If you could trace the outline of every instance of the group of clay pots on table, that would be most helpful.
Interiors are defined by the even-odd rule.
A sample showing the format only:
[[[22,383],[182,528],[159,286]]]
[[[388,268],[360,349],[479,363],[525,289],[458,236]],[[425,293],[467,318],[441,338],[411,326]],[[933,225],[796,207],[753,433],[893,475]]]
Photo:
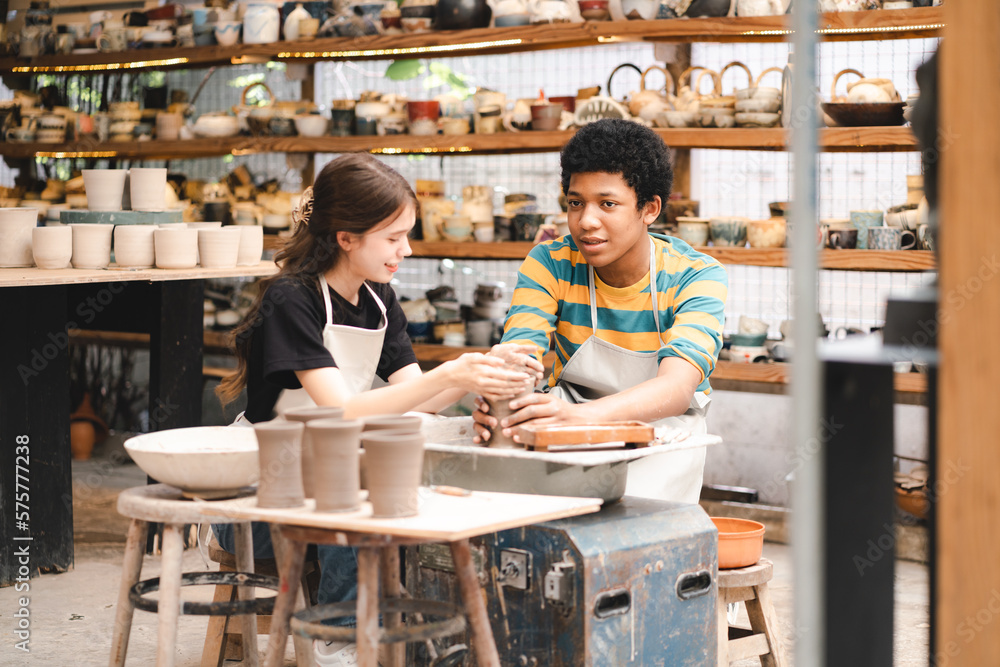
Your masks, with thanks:
[[[258,444],[260,475],[257,491],[257,506],[263,508],[293,508],[305,506],[307,497],[314,499],[316,512],[355,512],[361,510],[361,489],[367,489],[373,517],[386,518],[413,516],[419,512],[419,488],[422,477],[424,442],[421,417],[417,415],[385,415],[343,420],[343,409],[338,407],[302,407],[285,411],[281,418],[253,425]]]

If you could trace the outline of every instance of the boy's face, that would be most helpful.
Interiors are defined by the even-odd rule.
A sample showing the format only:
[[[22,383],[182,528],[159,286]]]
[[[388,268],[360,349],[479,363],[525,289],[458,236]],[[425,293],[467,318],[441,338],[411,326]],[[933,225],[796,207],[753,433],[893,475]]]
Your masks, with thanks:
[[[571,235],[587,262],[593,266],[603,280],[612,286],[623,287],[636,283],[649,271],[649,257],[647,228],[659,216],[661,205],[659,196],[638,210],[636,192],[629,186],[621,175],[602,172],[575,173],[571,178],[567,195],[569,228]]]

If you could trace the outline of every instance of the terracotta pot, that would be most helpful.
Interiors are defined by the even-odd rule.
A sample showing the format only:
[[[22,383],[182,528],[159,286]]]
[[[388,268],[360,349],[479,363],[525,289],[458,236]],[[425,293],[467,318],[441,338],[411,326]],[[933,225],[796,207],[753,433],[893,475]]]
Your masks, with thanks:
[[[327,407],[311,406],[309,407],[295,408],[284,411],[281,416],[286,420],[306,424],[312,421],[320,419],[340,419],[343,415],[343,407]],[[304,493],[306,497],[315,497],[315,490],[317,486],[314,480],[313,451],[310,433],[307,429],[303,435],[302,452],[302,473]]]
[[[108,433],[107,427],[102,419],[96,414],[91,403],[89,393],[85,393],[80,403],[76,409],[70,416],[70,441],[72,458],[79,460],[86,460],[90,458],[95,445],[105,439]]]
[[[317,511],[330,512],[354,511],[360,507],[360,436],[363,424],[358,420],[318,419],[309,422],[306,426],[307,440],[312,451],[312,467]]]
[[[304,502],[304,494],[301,465],[301,456],[304,425],[298,422],[278,421],[270,421],[253,425],[257,437],[260,473],[257,495],[258,508],[284,508],[301,506]]]
[[[422,433],[396,430],[380,430],[363,433],[362,442],[365,449],[365,459],[369,500],[372,504],[373,517],[386,518],[412,516],[418,513],[418,490],[422,475],[424,447],[424,437]]]

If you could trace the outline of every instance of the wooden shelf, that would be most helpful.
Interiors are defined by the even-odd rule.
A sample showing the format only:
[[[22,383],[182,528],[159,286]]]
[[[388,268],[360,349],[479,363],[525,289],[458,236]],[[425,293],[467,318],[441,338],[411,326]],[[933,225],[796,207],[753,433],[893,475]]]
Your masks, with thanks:
[[[934,253],[929,251],[824,250],[821,257],[821,268],[841,270],[907,271],[927,271],[936,269]],[[412,241],[413,257],[464,259],[503,259],[522,260],[535,244],[528,242],[479,243],[475,242],[432,242]],[[714,257],[724,264],[779,267],[788,267],[790,260],[790,251],[785,249],[726,248],[709,246],[696,249]]]
[[[162,160],[283,152],[288,153],[334,153],[367,152],[378,154],[503,154],[559,151],[572,135],[574,131],[526,132],[513,133],[419,136],[403,135],[335,137],[242,137],[168,141],[159,140],[101,144],[89,139],[65,144],[51,144],[0,142],[0,156],[16,159],[40,157],[63,158],[157,159]],[[665,142],[673,148],[692,148],[778,151],[788,149],[787,136],[784,128],[732,128],[728,129],[657,129]],[[909,126],[890,127],[826,128],[820,131],[820,148],[826,152],[901,151],[919,150]]]
[[[224,269],[208,269],[200,267],[189,269],[119,269],[114,266],[107,269],[77,269],[71,268],[50,270],[35,268],[0,268],[0,287],[29,287],[34,286],[141,281],[157,282],[166,281],[237,277],[261,277],[276,274],[277,268],[273,261],[263,260],[258,265]]]
[[[260,63],[272,60],[299,61],[389,59],[411,57],[483,55],[588,46],[627,42],[782,42],[791,34],[789,16],[770,16],[575,23],[541,25],[351,38],[326,38],[300,42],[278,42],[266,44],[133,50],[121,52],[48,56],[25,60],[8,57],[0,59],[0,74],[16,74],[95,72],[128,69],[172,69]],[[940,36],[944,26],[942,9],[938,7],[905,10],[827,13],[822,16],[819,37],[827,41],[845,41],[923,38]]]

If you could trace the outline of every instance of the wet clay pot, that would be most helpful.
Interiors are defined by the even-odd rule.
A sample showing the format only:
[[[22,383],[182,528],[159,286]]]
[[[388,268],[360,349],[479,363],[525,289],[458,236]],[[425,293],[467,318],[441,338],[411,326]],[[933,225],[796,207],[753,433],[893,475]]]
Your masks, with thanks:
[[[304,502],[304,495],[301,465],[301,449],[304,427],[303,423],[284,421],[270,421],[253,425],[258,442],[260,477],[257,495],[258,508],[284,508],[301,506]]]
[[[356,420],[328,419],[315,419],[306,424],[306,437],[312,451],[312,470],[317,512],[340,512],[357,510],[360,506],[360,437],[363,423]]]
[[[422,433],[396,430],[378,430],[366,432],[362,435],[362,444],[365,450],[365,462],[369,497],[375,518],[395,518],[415,515],[418,511],[418,490],[422,475],[424,448],[424,437]]]
[[[516,443],[513,438],[504,435],[500,426],[499,422],[509,416],[513,412],[509,407],[510,401],[526,396],[532,393],[534,389],[529,389],[516,397],[501,399],[492,399],[488,397],[484,397],[489,408],[489,414],[493,416],[498,420],[498,426],[490,431],[490,437],[487,443],[489,447],[496,448],[523,448],[523,445]]]
[[[283,412],[282,416],[285,420],[307,424],[312,421],[320,419],[339,419],[343,417],[343,407],[326,407],[310,406],[290,409]],[[315,490],[313,458],[313,450],[310,432],[307,428],[303,436],[301,457],[302,467],[302,475],[304,494],[306,498],[315,498]]]
[[[417,432],[421,431],[423,422],[422,418],[417,415],[384,414],[361,417],[364,432],[371,431],[393,429],[408,430]]]

